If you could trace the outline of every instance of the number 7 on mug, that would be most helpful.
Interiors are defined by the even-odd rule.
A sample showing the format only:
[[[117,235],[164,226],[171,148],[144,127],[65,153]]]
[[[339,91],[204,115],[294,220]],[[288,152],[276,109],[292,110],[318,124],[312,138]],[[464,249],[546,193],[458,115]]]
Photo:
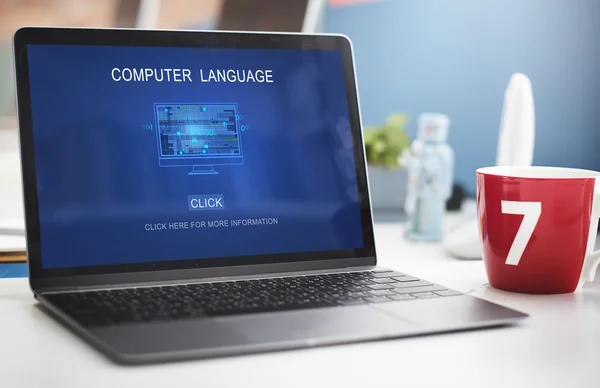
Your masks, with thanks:
[[[541,202],[506,201],[502,200],[501,203],[502,213],[506,214],[523,215],[523,218],[514,240],[513,241],[505,262],[505,264],[510,265],[517,266],[538,222],[542,209]]]

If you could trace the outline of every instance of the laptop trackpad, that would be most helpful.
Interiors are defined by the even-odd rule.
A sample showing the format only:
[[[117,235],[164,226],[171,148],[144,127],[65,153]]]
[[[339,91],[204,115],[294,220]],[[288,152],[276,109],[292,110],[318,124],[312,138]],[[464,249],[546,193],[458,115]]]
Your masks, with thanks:
[[[355,338],[368,339],[384,338],[414,331],[416,327],[409,323],[386,314],[368,306],[351,306],[340,308],[328,308],[283,312],[268,314],[237,316],[219,318],[215,320],[244,337],[251,343],[259,343],[283,341],[307,341],[312,344],[316,345],[334,340],[351,340]]]
[[[411,301],[398,303],[381,303],[373,306],[381,311],[410,322],[424,328],[446,328],[489,325],[511,319],[524,317],[524,315],[501,306],[473,297],[464,295],[420,300],[418,304]]]

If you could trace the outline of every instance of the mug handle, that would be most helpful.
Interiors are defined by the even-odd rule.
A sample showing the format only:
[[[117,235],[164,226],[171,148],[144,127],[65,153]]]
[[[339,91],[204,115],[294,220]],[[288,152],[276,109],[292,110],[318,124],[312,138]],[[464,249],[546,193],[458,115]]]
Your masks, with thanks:
[[[588,239],[588,244],[582,270],[581,277],[582,281],[594,281],[597,268],[600,263],[600,250],[594,250],[598,233],[598,226],[600,218],[600,178],[595,178],[594,194],[589,234]]]

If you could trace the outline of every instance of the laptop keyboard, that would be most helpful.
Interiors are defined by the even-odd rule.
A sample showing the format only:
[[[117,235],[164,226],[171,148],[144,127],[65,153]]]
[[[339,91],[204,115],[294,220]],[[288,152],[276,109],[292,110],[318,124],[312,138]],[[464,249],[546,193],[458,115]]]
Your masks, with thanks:
[[[460,293],[414,277],[394,271],[377,270],[371,271],[313,275],[219,282],[119,289],[53,294],[45,294],[44,297],[82,325],[87,327],[117,324],[149,322],[267,312],[390,302],[461,295]]]

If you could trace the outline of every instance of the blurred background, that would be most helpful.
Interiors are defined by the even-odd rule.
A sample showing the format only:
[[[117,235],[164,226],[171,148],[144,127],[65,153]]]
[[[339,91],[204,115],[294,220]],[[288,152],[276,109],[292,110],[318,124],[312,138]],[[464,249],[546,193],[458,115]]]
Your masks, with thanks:
[[[0,0],[0,127],[16,127],[11,46],[11,36],[16,29],[24,25],[158,28],[293,31],[339,33],[349,35],[354,45],[363,120],[366,129],[384,128],[392,124],[405,135],[395,139],[400,148],[407,147],[417,134],[416,116],[422,112],[443,112],[451,119],[448,142],[455,152],[455,181],[464,187],[468,196],[474,193],[476,168],[495,164],[496,152],[504,92],[511,75],[516,72],[526,73],[532,82],[536,113],[536,134],[534,164],[600,169],[600,133],[597,114],[600,101],[600,45],[596,42],[600,33],[600,0],[336,0],[62,0]],[[374,165],[379,163],[370,156]]]

